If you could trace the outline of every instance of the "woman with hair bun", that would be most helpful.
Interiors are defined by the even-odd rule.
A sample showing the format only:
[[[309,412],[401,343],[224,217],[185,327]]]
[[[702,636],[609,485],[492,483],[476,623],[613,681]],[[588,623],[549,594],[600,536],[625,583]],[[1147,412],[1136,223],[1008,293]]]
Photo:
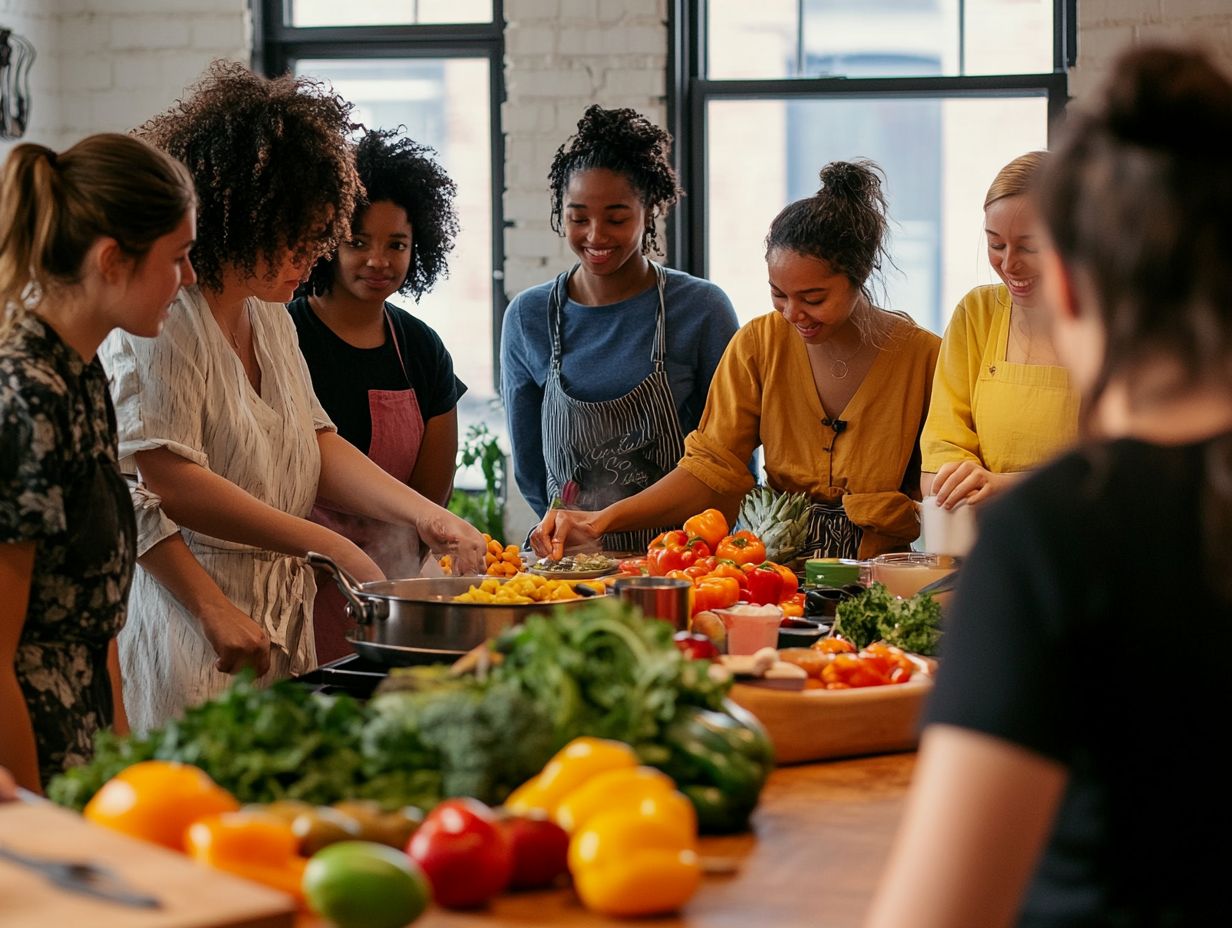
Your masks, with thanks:
[[[143,338],[156,337],[181,286],[196,280],[188,255],[196,233],[193,180],[182,165],[147,144],[120,134],[89,136],[62,153],[32,143],[15,146],[0,171],[0,702],[0,768],[7,766],[21,786],[37,792],[55,773],[90,760],[94,733],[107,728],[127,732],[115,638],[123,624],[136,555],[136,529],[127,485],[118,465],[116,422],[97,348],[113,327]]]
[[[776,310],[751,321],[733,338],[716,373],[698,428],[686,439],[684,457],[671,473],[648,490],[592,514],[551,511],[531,536],[537,550],[559,557],[567,540],[575,544],[606,533],[654,525],[674,524],[707,507],[719,508],[731,518],[754,481],[744,462],[762,445],[768,483],[777,491],[808,494],[812,501],[807,548],[811,556],[866,557],[905,548],[919,535],[914,500],[919,500],[919,436],[927,410],[939,339],[900,314],[876,307],[870,288],[882,264],[887,217],[879,170],[870,162],[833,162],[820,170],[821,190],[784,208],[772,222],[765,244],[771,300]]]
[[[1083,444],[1038,470],[988,505],[947,616],[947,631],[903,825],[867,926],[1176,926],[1225,924],[1227,917],[1227,769],[1216,757],[1229,712],[1226,643],[1232,624],[1232,262],[1232,175],[1219,140],[1232,136],[1232,81],[1204,54],[1176,48],[1139,47],[1119,57],[1094,105],[1074,103],[1038,183],[1038,207],[1055,249],[1044,254],[1045,301],[1059,355],[1082,395]]]
[[[668,158],[671,137],[631,109],[605,109],[595,105],[587,109],[573,137],[558,150],[550,171],[553,229],[566,237],[579,262],[554,280],[520,293],[509,305],[502,328],[501,387],[512,442],[515,480],[532,509],[542,517],[554,499],[567,508],[595,511],[648,487],[673,468],[683,453],[683,437],[697,426],[716,365],[739,324],[729,300],[716,285],[655,263],[646,256],[657,248],[656,219],[664,217],[682,194]],[[611,531],[602,541],[606,550],[644,550],[662,523],[647,523],[628,531]]]
[[[1016,158],[998,172],[983,202],[989,262],[1003,283],[972,289],[956,307],[943,339],[928,417],[921,440],[924,495],[935,495],[938,504],[950,510],[965,500],[976,505],[1006,488],[1025,473],[1073,442],[1077,435],[1079,398],[1051,342],[1047,314],[1041,305],[1043,251],[1048,245],[1028,188],[1045,163],[1046,153],[1038,150]]]

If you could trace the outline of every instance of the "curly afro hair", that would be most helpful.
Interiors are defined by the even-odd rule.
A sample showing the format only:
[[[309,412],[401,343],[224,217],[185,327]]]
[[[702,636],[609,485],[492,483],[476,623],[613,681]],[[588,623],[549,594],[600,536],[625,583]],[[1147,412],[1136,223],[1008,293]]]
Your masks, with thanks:
[[[412,250],[410,268],[398,292],[412,295],[417,300],[441,278],[448,275],[447,256],[452,249],[459,229],[454,203],[456,185],[434,159],[436,154],[432,148],[398,136],[399,130],[369,130],[355,147],[356,170],[365,191],[352,218],[352,226],[360,226],[365,208],[372,203],[391,202],[405,211],[412,230]],[[323,294],[331,291],[336,267],[336,253],[316,264],[304,289],[310,294]]]
[[[668,156],[672,145],[671,136],[631,108],[605,109],[597,105],[590,105],[578,123],[576,134],[557,150],[548,175],[552,197],[551,228],[559,234],[563,234],[563,200],[568,182],[575,173],[592,169],[606,169],[625,176],[640,194],[647,213],[642,242],[642,253],[660,250],[654,223],[655,217],[664,216],[683,194]]]
[[[273,266],[289,248],[299,257],[315,258],[333,250],[346,233],[360,188],[348,135],[356,126],[351,122],[351,105],[316,81],[287,75],[269,80],[234,62],[215,61],[187,98],[142,125],[135,133],[186,164],[198,190],[197,239],[191,257],[203,288],[221,290],[224,269],[230,267],[255,277],[260,259]]]

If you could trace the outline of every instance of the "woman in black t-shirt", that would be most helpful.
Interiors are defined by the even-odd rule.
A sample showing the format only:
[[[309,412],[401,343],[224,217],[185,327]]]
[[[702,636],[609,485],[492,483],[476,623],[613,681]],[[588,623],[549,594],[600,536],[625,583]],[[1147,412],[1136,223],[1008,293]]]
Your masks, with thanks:
[[[367,196],[352,218],[350,239],[332,257],[317,264],[307,284],[289,307],[317,396],[342,436],[394,476],[441,506],[451,495],[458,443],[456,404],[467,388],[454,374],[452,360],[438,335],[422,321],[385,301],[398,291],[418,298],[447,272],[446,261],[458,228],[453,205],[455,185],[433,159],[431,149],[385,131],[369,131],[356,146],[356,167]],[[392,579],[418,575],[422,556],[413,530],[345,514],[318,503],[310,517],[356,542]],[[322,663],[350,652],[344,636],[347,626],[340,597],[332,586],[319,591],[314,616],[318,658]]]
[[[37,791],[56,773],[91,759],[94,735],[107,727],[127,734],[115,637],[124,624],[136,553],[136,527],[129,492],[118,465],[116,419],[97,350],[114,327],[145,338],[158,335],[179,288],[196,280],[189,254],[196,233],[195,195],[191,178],[183,165],[139,140],[115,133],[90,136],[60,154],[38,144],[15,146],[0,171],[0,767],[9,767],[20,786]]]
[[[1056,248],[1043,274],[1058,353],[1083,393],[1087,445],[1051,463],[989,506],[954,600],[905,820],[868,926],[1176,926],[1226,923],[1226,844],[1232,817],[1225,795],[1227,775],[1215,754],[1231,708],[1226,656],[1232,624],[1232,175],[1218,140],[1232,136],[1232,83],[1204,55],[1180,49],[1138,48],[1117,61],[1098,107],[1071,116],[1037,190],[1041,211]]]

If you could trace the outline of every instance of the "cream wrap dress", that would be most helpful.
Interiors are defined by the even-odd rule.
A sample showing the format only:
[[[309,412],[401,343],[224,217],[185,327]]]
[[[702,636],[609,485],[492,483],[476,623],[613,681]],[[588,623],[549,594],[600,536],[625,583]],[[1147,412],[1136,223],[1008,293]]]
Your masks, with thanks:
[[[127,474],[137,471],[134,453],[162,446],[216,473],[268,505],[294,516],[307,517],[316,499],[320,469],[316,430],[334,428],[315,396],[292,321],[282,305],[247,299],[256,356],[262,373],[259,396],[196,286],[182,289],[160,336],[149,340],[115,330],[99,351],[108,374],[118,422],[120,466]],[[176,526],[160,509],[158,497],[139,488],[133,493],[138,525],[138,557],[177,531],[225,595],[264,628],[273,643],[267,681],[305,671],[316,665],[311,619],[316,583],[303,560],[218,539]],[[214,671],[215,655],[198,622],[150,575],[138,565],[132,587],[128,621],[119,639],[126,711],[134,731],[146,731],[225,689],[233,677]]]

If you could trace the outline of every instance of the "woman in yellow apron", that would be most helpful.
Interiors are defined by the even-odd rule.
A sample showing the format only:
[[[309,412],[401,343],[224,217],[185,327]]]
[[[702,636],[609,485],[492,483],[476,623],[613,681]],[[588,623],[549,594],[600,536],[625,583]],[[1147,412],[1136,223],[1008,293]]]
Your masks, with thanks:
[[[1047,246],[1027,190],[1046,153],[1032,152],[1014,159],[998,173],[987,193],[984,206],[989,263],[1003,283],[974,288],[959,303],[946,330],[937,367],[929,412],[921,441],[924,494],[935,494],[938,504],[949,510],[963,501],[978,504],[1072,442],[1076,436],[1079,401],[1067,371],[1059,364],[1040,304],[1040,250]]]

